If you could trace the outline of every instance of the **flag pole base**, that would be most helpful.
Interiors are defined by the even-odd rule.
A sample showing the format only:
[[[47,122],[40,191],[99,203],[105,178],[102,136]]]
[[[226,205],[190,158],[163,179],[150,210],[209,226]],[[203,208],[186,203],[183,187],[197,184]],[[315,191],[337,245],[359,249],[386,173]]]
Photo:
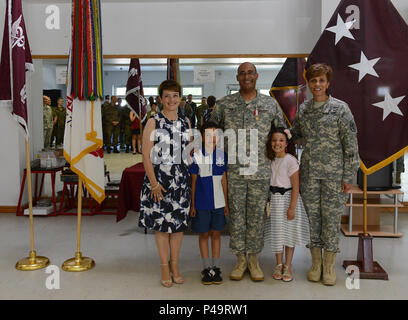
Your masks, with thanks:
[[[77,272],[86,271],[93,268],[95,264],[94,260],[88,257],[82,257],[82,253],[80,252],[75,252],[75,257],[67,260],[63,263],[62,268],[64,271],[71,272]]]
[[[359,271],[359,275],[360,279],[367,279],[388,280],[388,276],[387,272],[383,269],[379,263],[373,260],[373,254],[372,241],[373,237],[368,234],[360,233],[359,238],[357,260],[347,260],[343,261],[343,266],[346,270],[348,266],[353,265],[358,267]]]
[[[49,259],[45,257],[41,256],[36,256],[36,251],[30,251],[29,256],[20,260],[16,263],[15,267],[17,270],[26,271],[32,271],[40,269],[47,267],[50,263]]]

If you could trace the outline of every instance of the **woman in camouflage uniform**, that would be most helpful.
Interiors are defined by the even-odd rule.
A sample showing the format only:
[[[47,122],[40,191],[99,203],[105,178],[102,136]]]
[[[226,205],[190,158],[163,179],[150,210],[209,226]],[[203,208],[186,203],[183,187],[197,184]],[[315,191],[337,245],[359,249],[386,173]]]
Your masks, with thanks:
[[[322,282],[326,285],[333,285],[337,282],[334,265],[338,248],[341,218],[347,198],[346,192],[351,188],[351,184],[359,166],[357,131],[353,116],[347,104],[327,94],[332,75],[332,68],[324,64],[314,64],[307,69],[306,77],[313,98],[304,102],[299,108],[294,121],[293,133],[296,138],[303,138],[305,142],[305,147],[301,157],[300,172],[300,188],[305,208],[309,217],[310,227],[310,246],[312,258],[312,266],[308,274],[308,281],[319,282],[322,276]],[[325,251],[322,260],[322,247]]]

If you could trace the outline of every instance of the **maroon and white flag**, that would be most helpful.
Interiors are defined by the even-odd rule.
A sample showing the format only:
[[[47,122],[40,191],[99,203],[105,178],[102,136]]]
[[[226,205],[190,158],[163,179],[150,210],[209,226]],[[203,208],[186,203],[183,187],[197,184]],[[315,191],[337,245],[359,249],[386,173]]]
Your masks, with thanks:
[[[331,95],[348,103],[353,114],[358,130],[358,139],[361,168],[365,173],[370,174],[382,168],[404,154],[408,148],[408,26],[390,0],[342,0],[338,6],[310,55],[307,62],[306,68],[312,64],[321,62],[326,63],[333,68],[333,76],[329,89]]]
[[[142,122],[145,120],[146,114],[147,108],[146,110],[147,104],[146,100],[144,97],[142,79],[139,58],[132,58],[130,62],[127,85],[126,90],[126,101],[128,102],[129,106],[134,112],[139,120]]]
[[[26,71],[34,71],[29,44],[27,37],[25,25],[22,10],[22,4],[21,0],[8,0],[7,3],[4,32],[1,57],[0,70],[0,106],[7,106],[12,107],[12,112],[13,116],[23,127],[28,137],[27,116],[27,105],[26,82]]]

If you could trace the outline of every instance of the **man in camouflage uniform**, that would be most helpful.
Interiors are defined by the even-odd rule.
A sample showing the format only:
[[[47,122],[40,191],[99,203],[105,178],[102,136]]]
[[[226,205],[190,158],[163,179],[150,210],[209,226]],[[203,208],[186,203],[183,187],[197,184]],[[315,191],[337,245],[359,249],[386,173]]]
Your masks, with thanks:
[[[51,106],[51,99],[47,96],[43,96],[43,132],[44,144],[44,148],[50,148],[51,146],[51,139],[53,128],[54,118]]]
[[[106,148],[107,141],[106,135],[106,120],[104,115],[104,111],[109,104],[110,106],[110,97],[111,96],[107,95],[105,96],[105,100],[101,107],[101,115],[102,123],[103,139],[103,143]]]
[[[276,126],[285,126],[285,121],[282,112],[273,98],[259,93],[256,89],[256,82],[258,78],[256,67],[252,64],[247,62],[240,65],[236,76],[240,86],[240,92],[224,97],[218,102],[210,121],[214,121],[224,128],[224,134],[237,137],[228,137],[228,146],[225,150],[228,154],[228,198],[230,210],[229,216],[230,248],[233,254],[237,255],[238,260],[230,275],[230,279],[241,280],[248,267],[252,281],[262,281],[265,277],[259,265],[258,256],[263,247],[263,241],[264,209],[268,198],[270,175],[270,162],[266,156],[266,139],[272,123]],[[238,149],[238,158],[232,154]]]
[[[189,112],[189,117],[191,125],[191,128],[195,128],[196,126],[196,113],[197,107],[196,103],[192,101],[192,96],[190,93],[187,98],[186,110],[187,109],[192,110],[190,111]]]
[[[197,119],[197,129],[200,130],[201,128],[201,124],[202,118],[204,111],[208,109],[210,107],[207,105],[207,101],[206,97],[202,97],[202,103],[199,107],[198,105],[196,113]]]
[[[57,118],[55,127],[56,129],[56,146],[58,146],[62,145],[64,137],[65,126],[66,114],[66,110],[63,104],[64,99],[60,97],[57,101],[57,106],[55,109],[55,114]]]
[[[123,127],[123,144],[126,145],[126,153],[129,153],[131,146],[131,140],[132,136],[131,129],[131,125],[130,114],[131,110],[127,105],[125,106],[120,108],[121,110],[121,124]]]
[[[300,174],[300,189],[303,202],[309,218],[310,226],[310,246],[312,257],[312,267],[308,274],[309,281],[319,282],[323,274],[323,283],[327,285],[335,285],[336,277],[334,268],[335,258],[338,248],[341,218],[347,198],[347,192],[350,188],[359,165],[357,131],[353,116],[347,104],[326,94],[331,78],[331,70],[328,66],[319,64],[311,66],[306,74],[310,90],[315,98],[306,101],[300,106],[295,118],[292,130],[295,139],[303,138],[305,142],[305,148],[301,155]],[[326,76],[326,84],[319,79]],[[322,262],[322,247],[324,251],[324,257]]]
[[[112,96],[110,104],[104,107],[103,114],[104,118],[106,122],[106,139],[107,153],[111,153],[112,137],[113,134],[113,149],[114,153],[120,153],[117,147],[118,143],[118,139],[120,130],[119,122],[120,124],[120,112],[119,108],[116,104],[117,99],[116,96]]]

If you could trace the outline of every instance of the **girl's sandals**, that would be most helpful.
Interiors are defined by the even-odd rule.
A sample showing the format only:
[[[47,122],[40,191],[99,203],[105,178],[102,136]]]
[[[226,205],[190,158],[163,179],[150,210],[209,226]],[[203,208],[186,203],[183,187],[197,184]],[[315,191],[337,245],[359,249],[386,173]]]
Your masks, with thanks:
[[[282,278],[282,272],[283,266],[282,264],[278,264],[275,268],[273,274],[273,278],[276,280],[281,280]]]
[[[181,276],[177,277],[174,276],[174,272],[172,271],[172,267],[170,270],[171,270],[172,278],[174,283],[178,284],[182,284],[184,283],[184,279]],[[177,261],[170,261],[170,265],[172,266],[173,265],[177,265]]]
[[[285,282],[289,282],[293,280],[293,277],[291,271],[289,271],[289,266],[285,265],[284,265],[282,277],[282,280]]]
[[[160,281],[162,285],[163,286],[168,288],[172,286],[172,282],[171,278],[168,280],[160,280]],[[160,266],[163,270],[164,268],[169,266],[169,264],[160,264]]]

